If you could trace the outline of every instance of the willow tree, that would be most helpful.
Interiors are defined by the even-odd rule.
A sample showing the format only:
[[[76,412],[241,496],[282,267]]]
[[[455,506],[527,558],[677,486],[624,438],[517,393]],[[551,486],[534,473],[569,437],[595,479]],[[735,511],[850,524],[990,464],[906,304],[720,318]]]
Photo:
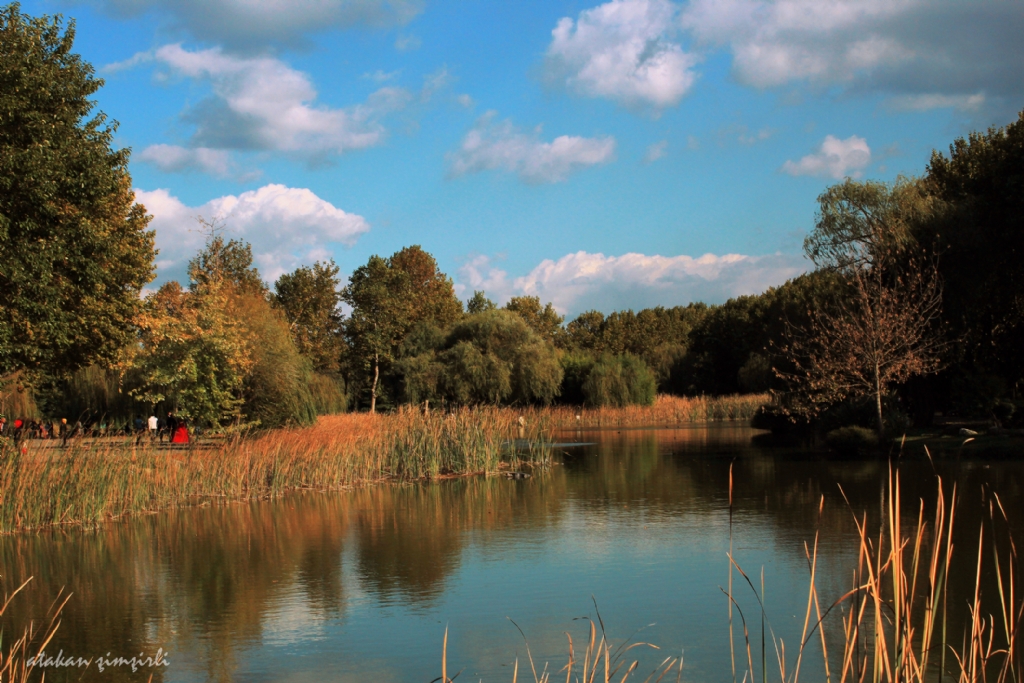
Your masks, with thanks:
[[[112,148],[116,124],[108,121],[103,113],[93,114],[94,102],[90,99],[103,84],[89,64],[72,51],[75,29],[72,21],[65,28],[59,18],[24,16],[16,3],[0,8],[0,266],[0,377],[21,369],[44,369],[51,374],[67,374],[96,360],[110,359],[134,338],[136,321],[142,310],[141,288],[153,278],[153,233],[146,230],[150,219],[141,205],[135,203],[128,167],[129,150]]]

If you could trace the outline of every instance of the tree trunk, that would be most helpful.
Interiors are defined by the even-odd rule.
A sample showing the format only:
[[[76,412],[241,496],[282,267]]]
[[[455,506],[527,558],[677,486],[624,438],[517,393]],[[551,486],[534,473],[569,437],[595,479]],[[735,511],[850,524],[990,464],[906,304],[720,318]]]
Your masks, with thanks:
[[[880,449],[884,438],[884,427],[882,401],[882,388],[880,382],[880,372],[876,361],[874,369],[875,389],[876,406],[877,428]]]
[[[374,355],[374,375],[371,390],[371,400],[370,413],[375,414],[376,393],[379,376],[379,358],[377,354]]]

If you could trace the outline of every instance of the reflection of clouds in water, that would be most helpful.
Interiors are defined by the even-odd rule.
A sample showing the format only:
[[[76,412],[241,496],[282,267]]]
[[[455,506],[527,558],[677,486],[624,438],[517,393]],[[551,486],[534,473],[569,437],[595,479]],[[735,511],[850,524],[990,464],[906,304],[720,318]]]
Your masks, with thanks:
[[[276,603],[265,615],[263,625],[262,645],[273,647],[280,647],[324,640],[327,634],[324,620],[314,617],[315,607],[301,591],[293,589],[280,596]]]

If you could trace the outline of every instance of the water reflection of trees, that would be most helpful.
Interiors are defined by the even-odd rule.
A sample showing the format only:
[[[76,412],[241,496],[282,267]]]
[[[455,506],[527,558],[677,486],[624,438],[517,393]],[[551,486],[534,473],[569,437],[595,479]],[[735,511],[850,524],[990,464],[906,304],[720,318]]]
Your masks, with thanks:
[[[578,439],[598,441],[594,446],[566,448],[560,463],[523,482],[498,477],[457,479],[435,484],[370,488],[339,494],[297,494],[275,502],[213,506],[137,519],[89,531],[0,538],[0,580],[9,591],[24,577],[35,575],[35,585],[3,618],[5,634],[32,620],[41,621],[61,586],[74,593],[57,638],[49,649],[77,655],[149,653],[159,647],[198,656],[211,680],[228,680],[236,671],[242,651],[262,641],[272,616],[298,601],[311,618],[343,618],[346,604],[342,560],[346,546],[353,561],[351,571],[364,589],[385,602],[430,605],[444,590],[470,543],[482,553],[501,553],[510,544],[530,543],[561,526],[570,508],[588,515],[607,514],[607,510],[640,507],[669,518],[684,514],[721,521],[728,509],[729,467],[733,466],[735,524],[741,533],[751,524],[764,528],[793,559],[803,558],[803,544],[820,528],[823,555],[843,559],[855,552],[851,509],[867,511],[870,525],[878,526],[880,484],[888,469],[883,461],[841,461],[752,441],[748,430],[715,429],[581,432]],[[1024,478],[1018,465],[937,461],[934,467],[950,482],[956,479],[962,499],[955,542],[961,555],[976,553],[982,484],[1001,492],[1014,531],[1024,529],[1024,511],[1019,503]],[[915,523],[918,497],[924,498],[927,510],[934,505],[935,481],[931,463],[913,457],[901,464],[907,525]],[[963,593],[974,577],[962,563],[950,577],[954,592]],[[130,680],[127,671],[107,670],[103,681]],[[837,485],[841,481],[849,506]]]

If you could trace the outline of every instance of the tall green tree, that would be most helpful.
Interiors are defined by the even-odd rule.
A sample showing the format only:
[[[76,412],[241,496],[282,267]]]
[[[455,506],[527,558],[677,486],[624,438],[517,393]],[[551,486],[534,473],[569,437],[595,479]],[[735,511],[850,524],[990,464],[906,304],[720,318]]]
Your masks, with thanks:
[[[311,267],[302,266],[292,273],[283,275],[275,282],[274,304],[283,311],[288,321],[292,336],[300,352],[310,359],[316,371],[335,373],[340,369],[340,359],[343,348],[341,302],[341,286],[338,267],[332,260],[324,264],[317,262]]]
[[[109,359],[134,338],[136,321],[142,309],[140,290],[153,276],[154,247],[145,208],[135,202],[128,170],[129,150],[111,147],[116,126],[102,113],[93,114],[92,97],[103,84],[89,64],[72,51],[75,32],[73,21],[64,26],[59,17],[28,17],[15,2],[0,9],[0,267],[0,377],[20,369],[43,369],[52,374],[66,374],[97,359]]]
[[[433,257],[418,246],[405,247],[386,259],[373,255],[366,265],[355,270],[342,294],[342,300],[354,308],[345,325],[345,334],[356,370],[364,374],[370,390],[370,411],[375,412],[382,372],[387,372],[401,353],[403,342],[412,330],[423,326],[445,328],[462,317],[462,305],[455,295],[451,280],[440,271]]]
[[[1004,127],[996,127],[955,140],[946,154],[935,151],[928,165],[925,180],[929,190],[942,204],[943,211],[932,220],[920,225],[917,234],[919,241],[941,255],[940,268],[945,284],[944,323],[958,340],[959,355],[951,359],[974,372],[997,375],[1009,386],[1024,384],[1024,290],[1024,116],[1023,110],[1014,122]]]
[[[412,303],[405,295],[409,287],[407,274],[403,271],[392,268],[388,260],[375,255],[370,257],[367,264],[358,268],[352,273],[349,283],[342,292],[342,300],[353,308],[345,326],[345,334],[353,358],[358,365],[358,370],[369,377],[370,412],[375,413],[378,388],[382,367],[392,362],[405,335],[411,325],[412,313]]]

